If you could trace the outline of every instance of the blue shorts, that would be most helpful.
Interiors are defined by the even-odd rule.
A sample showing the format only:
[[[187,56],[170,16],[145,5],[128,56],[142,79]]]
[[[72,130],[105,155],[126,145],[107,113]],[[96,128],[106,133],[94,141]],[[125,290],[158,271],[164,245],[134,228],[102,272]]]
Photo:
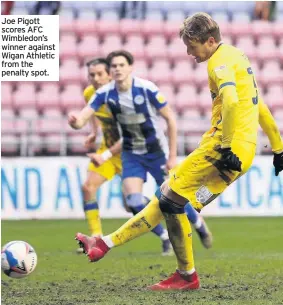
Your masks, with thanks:
[[[133,177],[138,177],[146,181],[147,179],[147,172],[149,172],[153,177],[158,185],[159,187],[163,183],[167,175],[165,170],[166,162],[166,158],[164,152],[151,153],[139,155],[126,151],[122,151],[122,180],[126,178]]]

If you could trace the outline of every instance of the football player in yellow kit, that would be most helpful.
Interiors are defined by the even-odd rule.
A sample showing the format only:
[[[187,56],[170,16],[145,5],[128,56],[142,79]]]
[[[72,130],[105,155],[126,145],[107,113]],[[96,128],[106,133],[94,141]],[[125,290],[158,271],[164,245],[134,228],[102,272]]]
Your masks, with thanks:
[[[103,134],[103,139],[101,145],[95,153],[89,153],[88,155],[91,159],[88,168],[87,178],[83,185],[83,195],[85,216],[88,222],[91,235],[98,236],[102,235],[101,221],[99,215],[99,209],[96,200],[96,193],[99,188],[105,181],[110,180],[117,174],[121,174],[122,167],[120,153],[121,149],[120,136],[117,124],[108,108],[104,105],[97,110],[91,119],[92,133],[86,138],[85,145],[87,148],[91,148],[95,140],[99,126],[101,126]],[[97,58],[87,63],[88,71],[88,79],[90,84],[83,92],[85,101],[87,104],[97,89],[106,84],[111,80],[109,72],[109,63],[103,58]]]
[[[108,106],[105,104],[98,108],[90,118],[93,131],[86,139],[85,146],[90,147],[95,140],[98,126],[97,117],[101,123],[103,134],[103,140],[99,149],[94,153],[87,154],[91,159],[88,169],[88,174],[87,179],[83,186],[84,211],[89,225],[90,231],[92,236],[102,236],[102,231],[98,205],[96,201],[96,193],[98,189],[106,180],[111,180],[117,174],[121,175],[122,167],[122,162],[120,153],[122,148],[117,125]],[[102,58],[98,58],[88,63],[88,77],[91,84],[84,91],[84,97],[87,103],[91,99],[95,92],[95,90],[108,83],[110,79],[109,74],[109,62]],[[210,248],[212,244],[212,236],[204,221],[191,205],[186,205],[186,213],[189,220],[195,228],[199,236],[202,243],[206,248]],[[172,253],[167,230],[163,228],[161,224],[157,224],[151,231],[162,239],[162,254],[165,255]],[[143,197],[144,202],[142,208],[144,207],[144,203],[148,203],[147,197]],[[80,248],[76,251],[81,254],[84,250]],[[124,204],[128,211],[127,203]],[[74,114],[70,114],[72,120]],[[129,211],[133,212],[130,206]]]
[[[177,271],[167,279],[148,288],[152,290],[185,290],[198,289],[201,285],[195,269],[193,256],[191,228],[184,211],[184,206],[188,200],[196,209],[200,210],[218,196],[233,182],[247,172],[252,163],[256,150],[258,122],[268,137],[274,154],[273,161],[276,177],[283,169],[283,144],[281,136],[275,121],[269,110],[260,97],[253,72],[248,59],[242,51],[221,41],[221,36],[218,24],[207,13],[196,13],[190,17],[186,18],[180,30],[180,36],[187,48],[187,53],[195,58],[197,63],[208,61],[209,86],[212,94],[212,112],[211,129],[204,134],[200,146],[182,162],[170,172],[170,178],[162,185],[146,208],[132,218],[115,232],[102,238],[88,238],[84,240],[84,247],[91,261],[98,261],[112,248],[120,245],[139,236],[147,231],[146,226],[153,227],[165,217],[170,239],[177,259]],[[124,235],[129,230],[131,234]]]
[[[122,171],[122,162],[120,153],[122,148],[118,126],[110,110],[107,105],[101,105],[94,113],[90,119],[92,127],[92,132],[87,138],[85,142],[85,146],[91,148],[96,137],[98,126],[101,125],[103,134],[102,144],[96,152],[87,154],[91,161],[89,164],[87,178],[83,186],[83,195],[85,216],[88,222],[90,231],[92,236],[103,236],[102,231],[101,222],[99,214],[99,207],[97,203],[96,196],[97,191],[104,182],[113,178],[116,174],[121,175]],[[84,97],[87,104],[90,100],[95,94],[95,91],[110,81],[109,64],[107,60],[103,58],[98,58],[87,63],[88,69],[88,78],[91,85],[84,90]],[[192,223],[195,227],[199,235],[204,246],[211,247],[212,237],[204,221],[190,205],[189,214],[191,221],[195,219]],[[151,230],[155,234],[162,240],[162,255],[172,255],[172,248],[167,231],[160,223]],[[124,201],[124,205],[127,211],[132,212],[132,211]],[[143,207],[149,200],[143,196]],[[77,252],[83,254],[83,249],[78,247]],[[195,226],[199,223],[199,227]]]

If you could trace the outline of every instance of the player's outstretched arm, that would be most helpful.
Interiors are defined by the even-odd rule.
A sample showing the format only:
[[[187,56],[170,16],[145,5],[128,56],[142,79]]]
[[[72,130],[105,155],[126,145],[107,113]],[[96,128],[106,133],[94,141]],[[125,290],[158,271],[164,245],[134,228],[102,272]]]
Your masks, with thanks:
[[[68,115],[68,122],[70,126],[74,129],[81,129],[88,121],[94,113],[94,111],[91,107],[87,105],[79,112],[70,112]]]
[[[91,129],[91,133],[86,137],[84,145],[87,148],[91,148],[96,138],[98,131],[99,125],[100,127],[99,120],[94,116],[92,116],[89,121],[90,123]]]
[[[116,155],[122,152],[122,138],[119,139],[119,140],[114,143],[114,145],[112,145],[109,149],[110,153],[111,151],[112,156]]]
[[[275,121],[268,107],[263,101],[260,97],[259,99],[259,123],[261,127],[267,136],[268,136],[270,144],[271,144],[272,150],[275,153],[279,153],[283,152],[283,144],[281,136],[279,130]]]
[[[161,115],[165,120],[167,124],[168,135],[169,141],[169,157],[167,163],[167,170],[169,170],[175,166],[176,165],[177,147],[177,128],[175,116],[172,110],[169,105],[167,105],[160,109],[159,110],[159,111]]]
[[[220,95],[222,98],[223,103],[222,106],[222,123],[223,127],[222,136],[222,148],[230,148],[231,146],[232,139],[235,131],[236,125],[235,123],[236,111],[238,103],[238,98],[236,90],[235,84],[228,84],[228,82],[226,86],[225,82],[222,86],[223,86],[220,90]]]
[[[87,106],[84,107],[79,113],[73,112],[69,113],[68,117],[68,121],[70,126],[75,129],[81,129],[89,120],[93,115],[105,102],[105,92],[101,93],[97,92],[100,90],[98,90],[90,99]]]
[[[238,156],[231,151],[231,143],[236,126],[235,121],[237,105],[238,105],[238,98],[235,83],[231,82],[226,82],[228,83],[223,83],[220,87],[220,94],[222,98],[223,103],[222,108],[222,123],[223,127],[222,134],[222,160],[224,168],[229,170],[241,171],[241,166],[242,162],[239,160]]]
[[[88,153],[87,155],[92,161],[96,166],[100,166],[109,159],[113,156],[119,154],[122,150],[122,139],[119,139],[118,141],[114,143],[111,147],[102,153],[101,154],[95,153]]]
[[[259,100],[259,123],[263,130],[265,132],[269,139],[274,155],[273,164],[275,168],[275,175],[278,176],[279,174],[283,169],[283,142],[277,125],[271,113],[268,108],[268,107],[263,101],[260,97]]]
[[[224,169],[230,170],[241,171],[241,162],[236,154],[233,153],[231,149],[231,144],[236,127],[236,112],[238,105],[238,101],[239,101],[236,88],[236,84],[234,72],[229,66],[218,63],[217,68],[213,63],[208,69],[210,78],[214,81],[218,88],[219,94],[222,100],[222,111],[221,115],[222,123],[222,139],[221,152],[222,156],[221,160]]]
[[[236,88],[236,84],[234,72],[228,65],[217,62],[217,64],[212,61],[208,65],[208,70],[209,76],[212,80],[218,87],[219,95],[222,101],[222,111],[221,115],[222,125],[222,137],[221,152],[222,156],[221,158],[221,162],[223,169],[230,170],[241,171],[241,162],[238,157],[231,149],[231,144],[236,127],[236,112],[238,105],[238,101],[239,101]]]

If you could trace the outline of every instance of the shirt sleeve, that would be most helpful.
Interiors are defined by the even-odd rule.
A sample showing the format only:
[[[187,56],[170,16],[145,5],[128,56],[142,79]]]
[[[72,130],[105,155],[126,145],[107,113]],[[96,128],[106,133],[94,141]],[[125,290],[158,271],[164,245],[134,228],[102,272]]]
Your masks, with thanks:
[[[83,95],[84,97],[84,99],[87,105],[88,102],[87,89],[88,88],[84,89]]]
[[[88,103],[89,106],[95,111],[97,111],[104,103],[105,105],[106,96],[106,92],[100,93],[97,91],[90,99]]]
[[[238,97],[236,89],[236,85],[234,71],[226,65],[223,65],[218,67],[213,68],[210,74],[210,76],[217,86],[222,102],[222,148],[226,148],[231,146],[231,142],[235,131],[236,125],[236,114],[238,103]]]
[[[283,142],[281,137],[280,132],[274,119],[267,106],[259,96],[259,123],[261,127],[267,136],[268,136],[270,144],[271,144],[272,150],[275,153],[279,153],[283,152]]]
[[[83,92],[83,95],[86,103],[87,105],[90,99],[93,95],[96,92],[94,88],[89,86],[90,87],[85,88]]]
[[[159,91],[159,89],[155,84],[151,83],[150,84],[147,89],[146,88],[148,98],[150,103],[158,110],[162,108],[167,105],[167,103],[166,99],[163,94]]]

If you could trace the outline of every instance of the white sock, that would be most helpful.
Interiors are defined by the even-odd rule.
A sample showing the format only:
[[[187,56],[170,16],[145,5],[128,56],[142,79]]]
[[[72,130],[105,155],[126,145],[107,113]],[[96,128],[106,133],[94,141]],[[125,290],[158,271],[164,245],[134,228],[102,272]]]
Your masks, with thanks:
[[[163,231],[163,232],[160,237],[162,241],[168,240],[169,239],[168,232],[165,228]]]
[[[195,223],[192,225],[196,228],[194,229],[199,229],[202,225],[202,218],[200,217],[199,216],[196,222],[197,223]]]
[[[192,270],[185,271],[179,270],[177,269],[178,272],[183,275],[190,275],[194,273],[195,272],[195,268],[190,269]]]
[[[109,235],[102,237],[102,239],[109,248],[115,247],[114,246],[114,244],[111,238],[110,239],[110,235]]]
[[[90,236],[94,237],[98,237],[102,238],[104,236],[100,234],[93,234]]]

